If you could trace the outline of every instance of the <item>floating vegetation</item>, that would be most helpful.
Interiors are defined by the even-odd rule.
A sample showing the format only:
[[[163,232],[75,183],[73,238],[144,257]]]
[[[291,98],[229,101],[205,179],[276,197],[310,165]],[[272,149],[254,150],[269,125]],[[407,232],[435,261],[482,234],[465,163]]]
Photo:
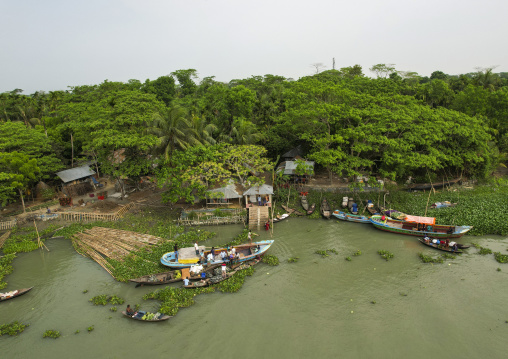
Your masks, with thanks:
[[[0,325],[0,336],[5,335],[15,336],[23,332],[25,328],[29,326],[31,324],[24,324],[17,321],[15,321],[8,324]]]
[[[84,294],[88,293],[88,291],[87,289],[83,290],[82,294],[83,293]]]
[[[275,266],[279,265],[279,260],[277,256],[273,255],[269,255],[265,254],[262,258],[262,262],[271,266]]]
[[[404,292],[399,292],[399,295],[402,296],[408,296],[408,294]]]
[[[94,330],[94,326],[93,325],[87,328],[87,329],[89,333]]]
[[[501,254],[500,252],[496,252],[495,251],[494,256],[497,262],[502,263],[508,263],[508,255]]]
[[[363,253],[359,250],[358,250],[352,255],[355,256],[359,256]]]
[[[1,257],[0,258],[0,289],[6,288],[7,284],[7,283],[3,281],[3,279],[6,275],[10,274],[13,270],[13,268],[11,264],[15,257],[16,257],[15,254],[8,254]]]
[[[348,256],[348,257],[345,258],[345,260],[350,261],[352,261],[352,258]]]
[[[387,261],[388,261],[394,257],[393,253],[390,252],[386,250],[379,250],[378,253],[379,255]]]
[[[78,330],[75,331],[75,334],[79,334],[80,332],[79,328]]]
[[[338,251],[335,249],[328,249],[326,250],[319,250],[315,251],[315,253],[321,255],[323,257],[328,257],[330,253],[338,254]]]
[[[299,259],[299,257],[292,257],[287,260],[289,264],[290,263],[293,263],[298,261]]]
[[[115,295],[109,297],[109,302],[113,305],[120,305],[124,303],[125,302],[124,299],[121,298]]]
[[[3,252],[6,254],[10,254],[22,252],[29,252],[35,250],[39,248],[37,240],[37,234],[34,227],[23,227],[18,230],[25,234],[13,234],[5,241],[3,248]],[[58,229],[57,225],[52,224],[45,229],[39,232],[40,237],[42,242],[44,242],[44,239],[50,236]],[[16,231],[12,231],[12,233],[18,232]]]
[[[109,310],[113,312],[116,312],[117,311],[117,307],[115,306],[114,306],[109,309]]]
[[[233,293],[239,291],[243,285],[246,276],[252,276],[255,270],[254,267],[250,267],[239,271],[229,278],[228,279],[217,284],[216,287],[219,291]]]
[[[423,263],[443,263],[443,257],[434,257],[426,255],[422,253],[419,253],[419,256]]]
[[[115,295],[111,296],[105,295],[107,294],[103,294],[94,297],[89,300],[91,302],[95,305],[101,305],[105,306],[108,302],[113,305],[116,305],[123,304],[125,301],[121,298]]]
[[[495,269],[499,272],[501,272],[501,268],[497,267],[499,268]]]
[[[174,316],[180,308],[188,307],[194,304],[194,297],[199,294],[207,293],[211,293],[215,291],[214,285],[209,287],[201,288],[197,288],[190,290],[183,288],[167,287],[145,295],[142,299],[155,299],[161,301],[159,312],[167,315]]]
[[[55,330],[46,330],[43,334],[43,338],[49,337],[47,338],[53,338],[55,339],[61,336],[61,333],[59,331]]]
[[[443,253],[445,254],[442,254],[443,259],[450,259],[452,260],[456,258],[456,255],[454,255],[447,253]]]
[[[372,301],[369,303],[373,304],[376,304],[376,301]]]
[[[96,306],[101,305],[105,306],[108,302],[108,296],[106,295],[99,295],[94,297],[89,300],[91,302]]]

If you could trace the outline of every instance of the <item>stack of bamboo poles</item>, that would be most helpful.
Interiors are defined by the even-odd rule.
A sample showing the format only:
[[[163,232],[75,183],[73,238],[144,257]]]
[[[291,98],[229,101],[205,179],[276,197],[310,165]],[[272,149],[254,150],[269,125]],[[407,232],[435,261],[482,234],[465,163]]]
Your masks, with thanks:
[[[2,248],[5,242],[10,235],[11,233],[11,231],[9,231],[5,233],[0,237],[0,248]]]
[[[123,261],[126,256],[142,247],[146,247],[152,244],[156,244],[162,239],[154,236],[127,231],[100,227],[95,227],[82,233],[78,233],[74,235],[72,240],[75,248],[79,253],[94,260],[100,265],[109,273],[114,277],[112,265],[107,260],[107,258],[119,261]]]

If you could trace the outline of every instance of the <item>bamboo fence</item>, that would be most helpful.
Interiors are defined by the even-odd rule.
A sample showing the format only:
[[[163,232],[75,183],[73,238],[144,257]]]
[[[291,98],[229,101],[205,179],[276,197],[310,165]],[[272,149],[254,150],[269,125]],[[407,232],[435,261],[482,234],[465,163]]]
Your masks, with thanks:
[[[60,212],[59,215],[62,219],[72,221],[115,221],[121,218],[131,209],[137,204],[133,202],[122,207],[121,209],[114,213],[101,213],[79,212]]]
[[[198,218],[189,219],[188,217],[184,218],[180,218],[177,220],[179,225],[189,226],[202,225],[218,225],[229,224],[246,223],[247,215],[239,214],[244,210],[238,209],[233,212],[233,215],[229,216],[220,217],[206,214],[206,212],[203,213],[199,212],[189,212],[194,214]]]
[[[0,222],[0,230],[1,230],[9,229],[15,227],[17,223],[17,220],[15,219],[11,219],[13,220],[2,222]]]

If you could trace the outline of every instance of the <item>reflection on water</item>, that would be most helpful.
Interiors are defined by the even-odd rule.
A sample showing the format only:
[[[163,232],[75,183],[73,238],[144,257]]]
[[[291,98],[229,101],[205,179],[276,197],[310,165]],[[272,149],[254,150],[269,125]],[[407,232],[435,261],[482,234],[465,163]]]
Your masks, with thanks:
[[[259,264],[254,275],[248,278],[240,292],[233,294],[216,293],[198,296],[194,306],[183,309],[166,323],[142,323],[129,320],[105,307],[94,307],[88,300],[98,294],[115,294],[126,299],[126,304],[141,304],[143,309],[156,310],[157,302],[142,300],[142,296],[155,289],[116,282],[96,263],[77,254],[67,240],[51,240],[47,242],[50,252],[40,251],[19,255],[14,262],[14,273],[8,277],[9,289],[36,286],[28,295],[0,304],[0,324],[18,320],[32,325],[17,337],[0,337],[2,357],[47,358],[70,356],[77,358],[104,357],[108,358],[173,357],[211,356],[223,358],[252,357],[304,358],[309,357],[337,358],[448,358],[505,357],[508,313],[507,268],[495,261],[492,256],[479,256],[473,247],[468,254],[443,264],[432,265],[420,263],[418,252],[439,255],[410,237],[378,231],[366,224],[291,218],[275,225],[274,244],[268,253],[279,256],[281,263],[277,268]],[[207,242],[207,247],[229,241],[241,231],[241,225],[206,227],[217,233],[217,237]],[[473,240],[496,251],[506,252],[508,239],[481,237]],[[60,330],[63,336],[56,340],[41,338],[46,329]],[[334,248],[340,253],[323,258],[314,251]],[[376,253],[383,248],[395,254],[388,263]],[[261,229],[259,240],[269,239],[271,234]],[[289,257],[300,257],[297,263],[287,263]],[[92,325],[96,328],[89,334],[85,329]],[[359,249],[363,255],[352,256]],[[351,255],[352,261],[344,260]]]

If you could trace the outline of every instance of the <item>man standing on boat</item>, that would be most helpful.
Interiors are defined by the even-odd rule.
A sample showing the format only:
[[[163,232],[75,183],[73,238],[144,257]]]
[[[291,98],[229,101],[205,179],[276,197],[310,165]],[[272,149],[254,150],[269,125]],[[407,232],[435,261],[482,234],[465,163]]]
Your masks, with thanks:
[[[175,260],[178,261],[178,246],[176,242],[174,246]]]
[[[248,234],[248,238],[250,245],[252,242],[252,234],[251,230],[249,230]]]
[[[194,245],[196,256],[199,256],[199,247],[197,241],[196,241]]]

